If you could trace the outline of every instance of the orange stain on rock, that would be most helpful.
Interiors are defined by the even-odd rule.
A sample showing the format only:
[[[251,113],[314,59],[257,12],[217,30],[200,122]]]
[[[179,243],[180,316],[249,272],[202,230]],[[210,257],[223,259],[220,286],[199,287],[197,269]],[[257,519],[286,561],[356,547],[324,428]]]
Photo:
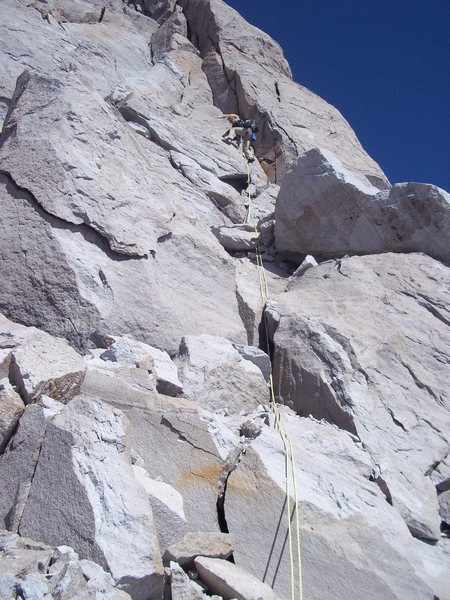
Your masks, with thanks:
[[[201,484],[206,485],[214,489],[218,488],[219,477],[221,473],[221,466],[217,464],[212,464],[208,465],[200,466],[191,471],[181,471],[178,475],[178,488],[185,488],[193,485],[197,485]]]

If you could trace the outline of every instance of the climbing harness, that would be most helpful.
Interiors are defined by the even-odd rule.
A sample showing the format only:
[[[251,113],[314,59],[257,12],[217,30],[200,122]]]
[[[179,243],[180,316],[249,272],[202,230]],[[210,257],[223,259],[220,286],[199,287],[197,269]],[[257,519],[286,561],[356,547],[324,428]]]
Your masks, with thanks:
[[[275,398],[272,373],[269,377],[270,404],[275,420],[275,428],[279,433],[283,443],[285,458],[286,498],[288,541],[290,568],[290,578],[291,600],[296,600],[296,578],[298,583],[298,599],[303,600],[303,588],[301,542],[298,490],[295,455],[293,445]],[[255,222],[256,246],[255,250],[261,297],[264,308],[269,297],[267,280],[260,246],[258,229]],[[253,209],[250,189],[248,189],[248,207],[245,222],[251,221]],[[266,347],[269,352],[270,342],[269,337],[266,316],[264,316],[265,324]],[[291,521],[295,512],[295,549]],[[247,183],[251,181],[250,165],[247,159]],[[295,553],[297,557],[297,571],[295,567]],[[291,490],[293,495],[293,508],[291,504]]]

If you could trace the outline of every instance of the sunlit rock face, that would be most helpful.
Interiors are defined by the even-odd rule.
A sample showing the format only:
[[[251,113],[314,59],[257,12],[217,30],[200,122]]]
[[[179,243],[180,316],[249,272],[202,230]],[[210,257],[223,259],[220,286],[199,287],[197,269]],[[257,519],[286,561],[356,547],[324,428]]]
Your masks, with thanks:
[[[0,24],[0,488],[0,590],[23,597],[110,600],[204,599],[206,594],[230,598],[288,598],[294,595],[317,600],[448,600],[449,547],[450,433],[448,194],[435,186],[417,183],[391,185],[337,110],[294,81],[280,46],[220,0],[2,0]],[[255,161],[247,164],[238,139],[227,144],[228,112],[256,122]]]

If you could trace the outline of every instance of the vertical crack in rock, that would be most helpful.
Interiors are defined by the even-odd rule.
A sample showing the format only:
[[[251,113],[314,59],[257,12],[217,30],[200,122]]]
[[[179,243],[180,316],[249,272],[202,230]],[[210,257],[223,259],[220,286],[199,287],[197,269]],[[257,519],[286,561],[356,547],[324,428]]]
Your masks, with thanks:
[[[259,349],[263,350],[269,357],[271,365],[272,371],[272,378],[274,375],[273,369],[274,361],[273,362],[275,346],[273,339],[269,332],[267,320],[266,309],[267,304],[263,306],[260,322],[258,328],[258,334],[259,338],[258,341],[258,345]]]
[[[41,425],[34,450],[32,454],[28,469],[28,474],[27,478],[20,482],[14,504],[5,521],[6,527],[11,531],[20,535],[20,529],[22,520],[31,490],[33,481],[36,471],[45,437],[48,423],[44,416],[43,421]],[[14,443],[14,438],[11,443]]]
[[[155,54],[152,41],[149,44],[150,58],[152,66],[154,66],[156,63],[155,58]]]
[[[278,102],[282,103],[281,102],[281,96],[279,87],[278,82],[275,82],[275,90],[277,97]]]
[[[220,474],[218,483],[217,512],[218,523],[222,533],[229,533],[228,525],[226,520],[225,507],[226,493],[228,481],[231,474],[237,467],[246,449],[250,445],[250,440],[245,440],[238,445],[233,451],[232,450],[224,463]],[[235,562],[233,554],[227,559],[233,563]]]
[[[264,162],[269,170],[268,176],[272,181],[277,182],[278,172],[284,173],[286,163],[282,146],[282,135],[276,130],[281,130],[292,145],[295,155],[299,155],[296,143],[286,130],[277,123],[273,125],[270,116],[256,104],[249,104],[246,98],[245,90],[238,72],[227,67],[220,44],[219,30],[212,12],[209,6],[205,7],[205,12],[200,25],[194,22],[195,15],[190,16],[188,3],[184,0],[179,0],[179,4],[186,19],[189,40],[197,49],[202,59],[202,68],[206,75],[213,97],[213,104],[225,113],[234,112],[245,118],[254,119],[260,131],[254,144],[255,155],[260,162]],[[276,85],[277,100],[281,102],[278,82]],[[221,80],[217,72],[218,67],[222,71],[223,79]],[[245,99],[245,107],[241,105],[241,98]],[[231,43],[237,50],[242,51]],[[220,88],[226,86],[226,90]]]
[[[291,143],[296,157],[300,156],[299,155],[299,153],[297,145],[295,141],[283,127],[278,123],[277,124],[277,128],[281,130],[284,133]]]
[[[381,476],[373,477],[373,481],[376,483],[383,494],[387,502],[392,506],[393,504],[392,497],[388,486],[386,482]]]
[[[34,454],[33,459],[34,464],[32,467],[32,473],[29,482],[23,482],[20,484],[17,501],[14,507],[14,518],[12,530],[20,535],[20,529],[24,512],[31,490],[33,481],[37,468],[44,440],[47,427],[47,423],[45,422],[41,432],[37,447]]]
[[[8,379],[10,383],[17,392],[25,405],[31,404],[32,400],[26,390],[23,379],[22,374],[18,366],[14,355],[12,355],[9,365],[8,375]]]

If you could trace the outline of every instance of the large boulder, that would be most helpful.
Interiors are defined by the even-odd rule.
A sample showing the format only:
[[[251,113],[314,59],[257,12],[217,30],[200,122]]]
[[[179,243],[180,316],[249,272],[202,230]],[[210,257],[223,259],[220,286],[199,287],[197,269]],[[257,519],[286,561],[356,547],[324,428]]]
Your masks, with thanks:
[[[436,186],[417,183],[403,183],[394,185],[391,189],[380,191],[366,180],[344,165],[339,157],[324,149],[313,149],[302,155],[292,167],[282,184],[275,208],[275,241],[277,250],[293,259],[309,254],[324,257],[338,257],[348,254],[367,254],[387,252],[423,252],[445,262],[450,262],[448,235],[450,224],[450,195]]]
[[[449,376],[447,356],[450,343],[449,328],[449,269],[437,261],[419,254],[404,255],[384,254],[324,263],[291,280],[285,293],[277,296],[281,313],[280,323],[274,337],[274,381],[277,398],[301,414],[327,420],[358,436],[372,456],[377,468],[377,479],[384,490],[388,501],[399,510],[414,536],[434,541],[440,539],[438,504],[434,485],[428,475],[447,456],[450,439],[450,400],[446,383]]]

